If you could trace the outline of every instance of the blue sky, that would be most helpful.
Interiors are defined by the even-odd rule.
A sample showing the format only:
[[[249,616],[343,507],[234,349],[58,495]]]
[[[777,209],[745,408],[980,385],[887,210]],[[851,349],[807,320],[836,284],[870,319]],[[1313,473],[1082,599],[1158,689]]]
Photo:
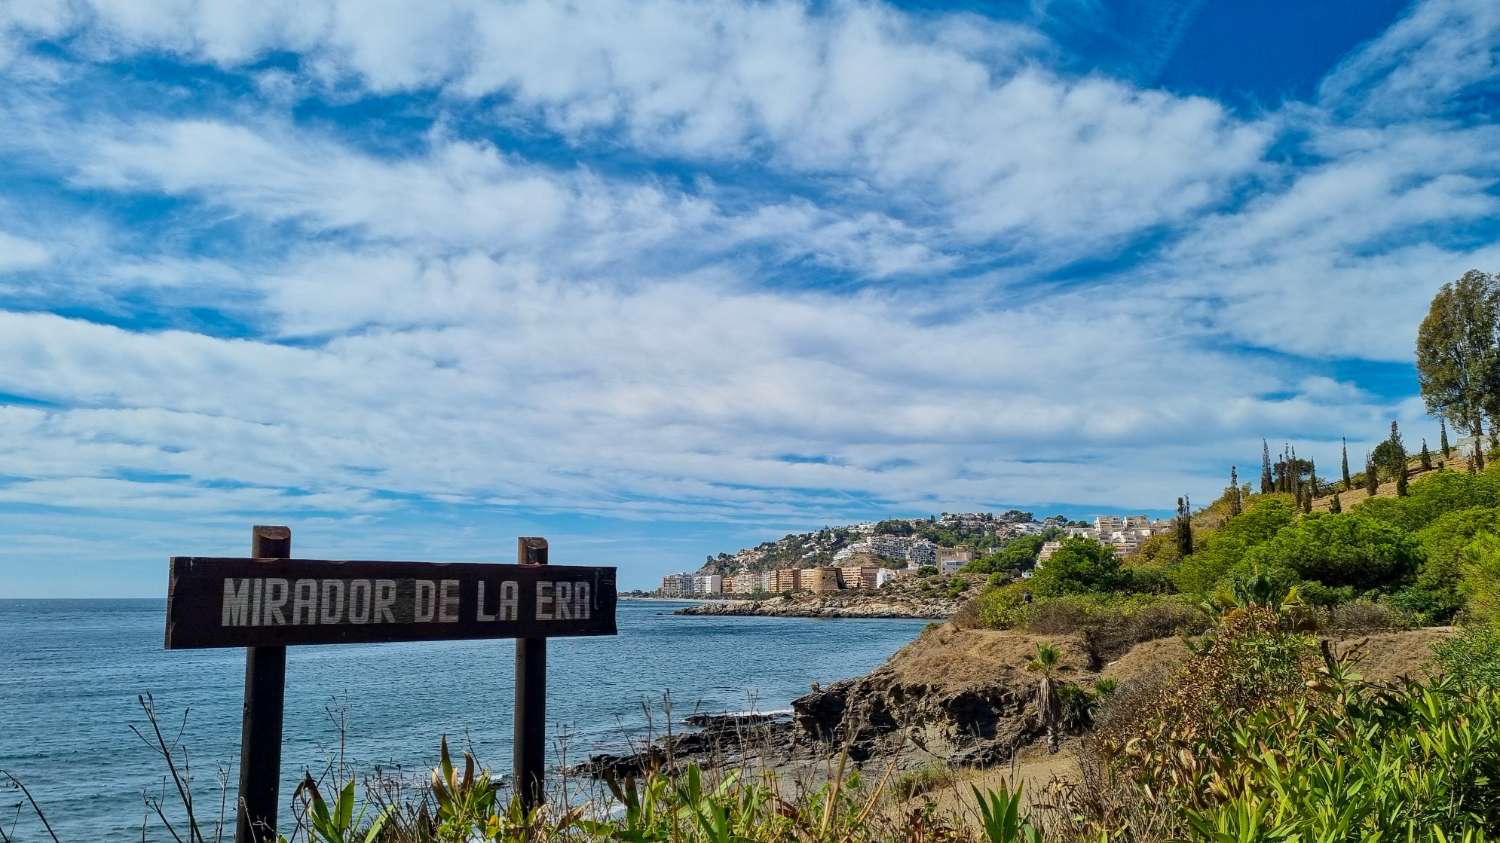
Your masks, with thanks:
[[[251,523],[290,523],[300,556],[508,560],[515,534],[548,535],[556,561],[619,565],[627,587],[790,531],[883,516],[1019,506],[1040,512],[1163,511],[1183,492],[1205,502],[1223,487],[1231,462],[1253,477],[1262,435],[1335,468],[1341,435],[1358,457],[1398,418],[1412,443],[1436,430],[1423,413],[1411,364],[1414,331],[1434,290],[1469,268],[1500,269],[1500,7],[1491,0],[1264,2],[1053,0],[982,3],[264,2],[24,0],[0,4],[0,528],[0,596],[161,596],[168,554],[242,554]]]

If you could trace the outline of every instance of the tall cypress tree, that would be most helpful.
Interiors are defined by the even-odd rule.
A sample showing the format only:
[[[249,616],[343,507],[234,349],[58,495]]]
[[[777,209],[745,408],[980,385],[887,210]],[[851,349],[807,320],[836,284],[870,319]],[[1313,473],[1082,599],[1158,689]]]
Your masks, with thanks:
[[[1445,460],[1451,457],[1451,449],[1444,419],[1440,416],[1440,449],[1442,452]]]
[[[1310,497],[1317,497],[1319,493],[1319,483],[1316,471],[1315,460],[1309,460],[1309,493]]]
[[[1181,558],[1191,555],[1193,551],[1192,530],[1190,520],[1190,499],[1185,496],[1178,499],[1176,526],[1177,549]]]
[[[1330,503],[1330,513],[1341,513],[1342,509],[1340,500],[1339,493],[1335,490]]]
[[[1424,436],[1422,440],[1422,445],[1420,453],[1420,464],[1423,471],[1430,471],[1433,467],[1430,453]]]
[[[1346,491],[1353,488],[1349,469],[1349,465],[1347,449],[1347,439],[1342,437],[1342,460],[1341,469],[1343,486]]]
[[[1377,495],[1378,491],[1379,482],[1375,464],[1372,455],[1367,452],[1365,463],[1365,485],[1368,496],[1373,497]]]
[[[1237,466],[1231,466],[1231,480],[1229,492],[1229,511],[1230,517],[1239,516],[1242,511],[1242,506],[1240,488],[1237,475]]]
[[[1266,494],[1273,491],[1273,484],[1271,463],[1268,445],[1265,439],[1263,439],[1263,450],[1261,480],[1261,493]]]
[[[1307,514],[1311,514],[1313,498],[1310,489],[1300,493],[1298,497],[1302,511]]]

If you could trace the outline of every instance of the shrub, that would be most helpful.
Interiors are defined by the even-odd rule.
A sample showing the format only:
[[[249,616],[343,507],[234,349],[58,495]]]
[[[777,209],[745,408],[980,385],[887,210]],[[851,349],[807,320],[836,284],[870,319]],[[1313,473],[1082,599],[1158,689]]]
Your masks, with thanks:
[[[1289,495],[1263,495],[1257,497],[1241,515],[1229,519],[1205,538],[1203,547],[1179,563],[1169,574],[1180,591],[1202,594],[1211,593],[1224,576],[1244,560],[1250,550],[1270,540],[1296,520],[1297,514]]]
[[[1113,591],[1129,587],[1130,574],[1122,567],[1112,548],[1088,539],[1074,538],[1063,542],[1061,546],[1037,571],[1031,582],[1032,590],[1039,596],[1052,596]]]
[[[1468,599],[1468,613],[1481,623],[1500,624],[1500,538],[1492,534],[1481,534],[1464,550],[1460,591]]]
[[[1428,622],[1445,622],[1452,618],[1464,603],[1459,591],[1464,551],[1479,534],[1500,532],[1500,509],[1492,507],[1471,507],[1442,515],[1416,534],[1424,558],[1415,580],[1402,599],[1403,608],[1421,613]]]
[[[1500,465],[1475,475],[1457,471],[1441,471],[1428,474],[1412,482],[1408,496],[1403,498],[1381,497],[1368,499],[1354,508],[1353,512],[1414,532],[1424,528],[1445,514],[1469,508],[1500,506]]]
[[[1346,841],[1383,839],[1478,840],[1500,828],[1500,790],[1492,786],[1500,766],[1500,691],[1450,680],[1385,689],[1362,686],[1331,652],[1286,629],[1285,619],[1269,608],[1227,612],[1212,641],[1170,679],[1137,691],[1123,690],[1121,701],[1110,705],[1083,757],[1083,784],[1066,794],[1060,809],[1072,839],[1314,840]]]
[[[1285,567],[1295,571],[1299,577],[1335,587],[1350,586],[1358,590],[1391,589],[1400,584],[1414,573],[1421,559],[1420,548],[1409,533],[1387,523],[1353,514],[1314,513],[1278,533],[1273,539],[1254,548],[1246,557],[1246,561],[1270,569]]]
[[[1500,627],[1492,625],[1465,626],[1458,635],[1434,645],[1435,660],[1440,671],[1461,684],[1500,688]]]
[[[1389,605],[1365,600],[1357,600],[1334,606],[1330,609],[1327,627],[1329,631],[1348,633],[1360,633],[1384,630],[1408,629],[1413,625],[1411,617],[1403,611]]]

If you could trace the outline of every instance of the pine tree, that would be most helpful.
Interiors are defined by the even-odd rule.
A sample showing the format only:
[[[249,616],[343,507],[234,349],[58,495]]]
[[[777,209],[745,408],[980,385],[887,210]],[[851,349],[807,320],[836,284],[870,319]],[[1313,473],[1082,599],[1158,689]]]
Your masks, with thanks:
[[[1365,485],[1368,496],[1373,497],[1378,494],[1378,490],[1379,482],[1375,464],[1372,455],[1367,452],[1365,463]]]
[[[1237,474],[1237,466],[1231,466],[1231,480],[1229,492],[1229,512],[1231,518],[1240,515],[1242,511],[1242,506],[1240,489]]]
[[[1451,449],[1444,419],[1440,417],[1440,449],[1442,452],[1445,460],[1451,458]]]
[[[1349,469],[1349,465],[1347,449],[1347,441],[1344,437],[1342,440],[1342,462],[1341,466],[1343,486],[1345,490],[1349,490],[1353,488]]]
[[[1177,539],[1177,548],[1180,556],[1185,557],[1191,555],[1193,551],[1192,529],[1190,519],[1190,500],[1185,496],[1178,499],[1176,531]]]
[[[1289,447],[1288,469],[1290,473],[1290,477],[1291,491],[1300,499],[1302,492],[1302,475],[1296,454],[1294,445]]]
[[[1268,445],[1265,439],[1263,439],[1263,451],[1261,481],[1261,493],[1266,494],[1273,491],[1273,485],[1271,464]]]
[[[1342,509],[1339,494],[1336,490],[1330,502],[1330,513],[1341,513]]]
[[[1423,471],[1430,471],[1433,467],[1430,453],[1424,436],[1422,440],[1422,445],[1420,453],[1420,466]]]

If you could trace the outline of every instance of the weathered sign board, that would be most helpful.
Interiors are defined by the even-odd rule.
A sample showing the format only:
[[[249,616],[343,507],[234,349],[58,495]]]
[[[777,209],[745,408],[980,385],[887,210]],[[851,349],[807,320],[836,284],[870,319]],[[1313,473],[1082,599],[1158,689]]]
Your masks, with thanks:
[[[478,639],[615,635],[616,569],[576,566],[192,557],[171,558],[166,635],[167,649]]]
[[[616,568],[548,565],[546,539],[519,537],[517,564],[313,560],[290,558],[291,530],[280,526],[253,526],[250,558],[171,557],[165,640],[166,649],[245,647],[246,663],[236,843],[275,841],[287,646],[300,645],[505,638],[516,640],[514,784],[524,807],[540,803],[545,779],[546,639],[550,637],[616,635]]]

